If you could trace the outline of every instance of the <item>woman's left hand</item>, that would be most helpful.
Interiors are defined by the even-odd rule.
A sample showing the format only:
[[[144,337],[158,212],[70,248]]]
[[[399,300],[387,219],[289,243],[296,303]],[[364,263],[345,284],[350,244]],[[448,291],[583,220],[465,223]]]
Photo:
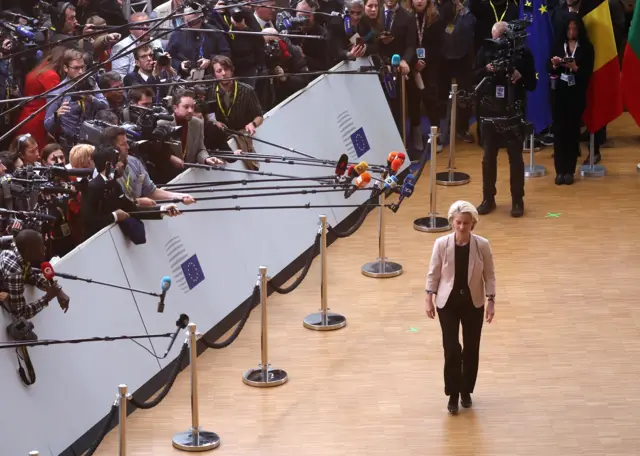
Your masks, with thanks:
[[[495,313],[495,302],[492,300],[487,302],[485,314],[486,320],[487,323],[491,323],[494,317]]]

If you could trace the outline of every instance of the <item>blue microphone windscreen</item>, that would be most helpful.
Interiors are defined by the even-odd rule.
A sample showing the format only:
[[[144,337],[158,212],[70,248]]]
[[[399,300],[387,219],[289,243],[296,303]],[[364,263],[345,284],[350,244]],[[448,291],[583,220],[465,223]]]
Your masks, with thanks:
[[[161,289],[164,291],[166,291],[170,289],[171,285],[171,278],[168,276],[166,276],[162,278],[161,285]]]
[[[399,55],[400,54],[394,54],[392,57],[391,62],[392,66],[399,66],[401,59]]]

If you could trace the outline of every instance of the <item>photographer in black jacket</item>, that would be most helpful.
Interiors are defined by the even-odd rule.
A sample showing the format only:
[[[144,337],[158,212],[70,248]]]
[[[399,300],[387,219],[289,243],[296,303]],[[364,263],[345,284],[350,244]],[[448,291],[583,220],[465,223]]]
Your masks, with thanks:
[[[520,218],[524,213],[524,163],[522,155],[524,138],[531,133],[532,125],[524,122],[526,92],[535,90],[537,81],[533,55],[524,45],[526,34],[525,29],[528,23],[521,21],[516,21],[510,24],[498,21],[492,28],[492,40],[488,40],[477,55],[475,75],[479,85],[476,89],[478,98],[477,107],[483,141],[483,201],[477,208],[479,214],[483,215],[492,212],[496,207],[497,154],[500,148],[507,148],[510,166],[510,185],[512,200],[511,216]]]

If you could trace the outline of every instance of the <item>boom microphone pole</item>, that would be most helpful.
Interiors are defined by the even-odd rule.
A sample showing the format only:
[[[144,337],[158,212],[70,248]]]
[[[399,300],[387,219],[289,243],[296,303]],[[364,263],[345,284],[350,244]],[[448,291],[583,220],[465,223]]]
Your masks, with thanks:
[[[296,181],[314,181],[319,182],[320,185],[332,185],[334,182],[327,182],[335,179],[335,176],[318,176],[314,177],[300,177],[276,179],[235,180],[231,181],[215,181],[192,183],[182,183],[166,184],[161,187],[164,189],[168,189],[174,191],[180,191],[177,189],[199,189],[206,190],[206,188],[223,187],[230,185],[245,185],[257,183],[293,182]],[[222,191],[229,191],[227,190],[219,190]]]
[[[257,142],[272,146],[280,149],[289,151],[289,152],[309,158],[314,159],[319,159],[311,155],[300,152],[293,148],[283,146],[264,140],[252,136],[245,132],[238,131],[230,129],[222,124],[222,129],[227,133],[243,136]]]
[[[339,164],[345,167],[351,164],[358,164],[348,162],[348,157],[345,153],[338,161],[318,158],[292,157],[263,154],[249,153],[245,155],[237,155],[226,150],[210,150],[208,151],[215,154],[218,158],[239,160],[256,161],[260,160],[266,163],[306,164],[310,166],[319,165],[330,167],[334,167]],[[378,172],[384,172],[387,167],[380,165],[369,165],[369,169]]]
[[[81,281],[88,283],[92,283],[109,287],[119,289],[136,293],[143,294],[160,298],[162,297],[162,293],[157,293],[146,291],[136,289],[117,285],[99,281],[89,278],[82,278],[71,274],[56,272],[54,272],[54,277],[57,277],[70,280]],[[36,268],[32,268],[33,271],[38,272],[43,274],[44,266],[42,269]]]
[[[336,188],[346,185],[343,183],[334,182],[330,184],[316,184],[304,185],[282,186],[249,187],[220,188],[200,188],[190,191],[190,193],[217,193],[222,192],[247,191],[281,190],[310,189],[320,188],[325,189],[329,187]],[[183,201],[180,200],[176,202]]]
[[[249,194],[216,196],[208,197],[199,197],[197,201],[207,201],[244,198],[276,196],[304,195],[337,192],[343,192],[343,189],[330,189],[318,190],[312,189],[310,190],[303,190],[279,192]],[[159,204],[178,203],[182,202],[182,199],[178,198],[172,199],[154,201]],[[359,188],[356,190],[366,190],[370,189],[365,187],[363,188]]]
[[[196,31],[200,33],[213,33],[231,35],[267,36],[279,36],[272,33],[268,33],[252,31],[248,31],[232,30],[230,31],[218,29],[211,29],[189,28],[182,28],[181,31]],[[317,35],[308,35],[286,34],[286,37],[291,38],[301,38],[323,40],[327,39],[323,36]],[[166,31],[170,32],[176,30],[172,28],[159,28],[155,30]],[[146,28],[133,26],[129,29],[144,29]]]
[[[227,168],[223,166],[185,163],[183,168],[193,168],[209,170],[234,172],[237,173],[250,174],[266,176],[282,177],[287,178],[294,178],[297,176],[292,176],[261,171],[247,170],[240,170],[231,168]],[[308,179],[314,180],[310,178]]]
[[[186,209],[180,210],[181,213],[194,212],[216,212],[231,211],[254,210],[273,210],[296,209],[325,209],[329,208],[333,209],[348,208],[375,207],[380,207],[380,204],[328,205],[312,205],[310,202],[304,205],[276,206],[248,206],[244,207],[240,206],[231,207],[192,209]],[[135,217],[139,215],[163,214],[168,212],[168,210],[151,210],[149,211],[134,211],[128,212],[131,216]]]

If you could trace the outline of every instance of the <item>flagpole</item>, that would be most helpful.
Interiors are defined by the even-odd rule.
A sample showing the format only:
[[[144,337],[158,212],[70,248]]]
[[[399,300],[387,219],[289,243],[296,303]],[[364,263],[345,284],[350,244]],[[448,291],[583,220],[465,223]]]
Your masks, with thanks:
[[[595,164],[595,138],[594,133],[590,133],[589,148],[589,165],[582,165],[580,168],[580,175],[583,177],[590,177],[595,178],[604,177],[606,173],[606,170],[604,166]]]

